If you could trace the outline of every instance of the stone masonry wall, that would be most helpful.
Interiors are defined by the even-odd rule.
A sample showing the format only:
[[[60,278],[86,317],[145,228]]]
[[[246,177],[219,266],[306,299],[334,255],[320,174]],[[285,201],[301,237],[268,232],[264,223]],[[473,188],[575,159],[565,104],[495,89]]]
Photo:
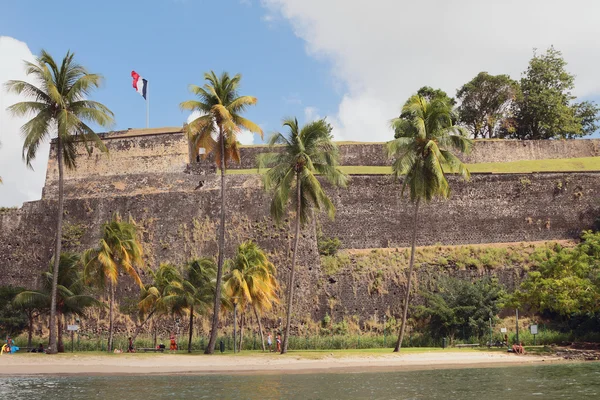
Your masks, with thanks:
[[[576,238],[581,230],[589,227],[600,211],[598,196],[600,188],[600,173],[572,173],[566,174],[475,175],[470,183],[458,182],[452,177],[453,192],[450,199],[422,206],[420,214],[418,245],[486,243]],[[392,248],[409,245],[413,207],[399,196],[400,185],[383,176],[354,176],[348,189],[327,189],[336,204],[338,214],[334,222],[320,214],[318,223],[304,230],[298,270],[298,293],[296,311],[299,315],[320,318],[327,312],[340,316],[357,314],[366,319],[382,309],[394,308],[403,289],[401,284],[391,285],[386,293],[370,293],[369,284],[350,275],[340,274],[333,283],[324,276],[318,254],[316,237],[319,229],[325,237],[340,237],[343,248]],[[101,224],[115,212],[132,216],[140,226],[145,247],[147,267],[154,269],[162,262],[168,261],[179,264],[196,255],[215,256],[219,203],[218,177],[182,174],[172,174],[185,182],[181,191],[145,194],[67,199],[65,207],[65,230],[77,225],[85,228],[83,236],[68,239],[66,249],[80,251],[95,245],[99,238]],[[22,209],[0,214],[0,272],[2,283],[34,287],[41,271],[47,268],[52,251],[56,203],[51,199],[24,204]],[[261,188],[259,177],[254,175],[229,175],[227,179],[227,213],[228,256],[242,240],[253,239],[269,251],[278,269],[278,275],[284,289],[288,278],[288,262],[292,244],[292,218],[286,221],[287,226],[277,228],[268,216],[269,198]],[[119,288],[119,298],[137,298],[137,289],[131,280],[125,277]],[[196,189],[192,187],[196,179],[203,179],[205,185]],[[399,269],[396,274],[403,277],[404,271]]]

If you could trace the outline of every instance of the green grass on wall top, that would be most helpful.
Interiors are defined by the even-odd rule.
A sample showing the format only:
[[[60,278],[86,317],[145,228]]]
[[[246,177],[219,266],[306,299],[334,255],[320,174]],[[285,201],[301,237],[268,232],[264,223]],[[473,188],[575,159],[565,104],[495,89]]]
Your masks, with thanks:
[[[527,160],[508,162],[482,163],[468,164],[469,172],[476,173],[495,173],[499,174],[508,173],[524,173],[547,172],[575,172],[600,171],[600,157],[584,157],[582,158],[554,159],[536,160]],[[391,167],[387,166],[341,166],[340,169],[344,172],[351,175],[383,175],[391,173]],[[258,169],[231,169],[226,171],[229,174],[254,174],[258,173]]]

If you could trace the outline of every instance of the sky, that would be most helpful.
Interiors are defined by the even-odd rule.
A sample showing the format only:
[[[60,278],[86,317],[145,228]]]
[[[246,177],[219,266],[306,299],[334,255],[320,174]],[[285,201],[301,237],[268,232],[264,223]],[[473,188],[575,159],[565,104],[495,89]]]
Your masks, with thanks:
[[[424,2],[397,0],[119,0],[105,0],[101,2],[62,0],[57,2],[0,0],[0,85],[11,79],[25,79],[22,60],[32,60],[43,48],[59,60],[69,50],[74,51],[78,61],[90,71],[104,75],[104,85],[91,96],[106,105],[116,114],[114,130],[145,127],[145,103],[132,87],[130,74],[133,69],[149,81],[150,123],[152,127],[181,126],[190,116],[178,108],[180,102],[193,98],[187,88],[189,84],[203,84],[203,73],[210,70],[242,74],[241,94],[256,96],[259,104],[249,109],[246,116],[261,126],[266,135],[280,129],[283,117],[295,116],[302,122],[325,117],[332,123],[336,140],[385,141],[392,137],[388,121],[399,113],[400,107],[409,96],[424,85],[443,89],[451,95],[480,71],[520,78],[535,48],[542,52],[551,45],[563,52],[569,71],[577,76],[575,93],[580,99],[600,101],[600,82],[597,71],[600,64],[600,25],[597,20],[600,4],[597,0],[572,0],[568,2],[553,0],[431,0]],[[0,89],[0,174],[5,182],[0,187],[0,206],[19,206],[22,202],[40,199],[49,145],[40,148],[32,170],[26,168],[21,158],[22,140],[18,130],[26,120],[13,118],[4,109],[20,99]],[[261,138],[244,133],[242,143],[261,143]]]

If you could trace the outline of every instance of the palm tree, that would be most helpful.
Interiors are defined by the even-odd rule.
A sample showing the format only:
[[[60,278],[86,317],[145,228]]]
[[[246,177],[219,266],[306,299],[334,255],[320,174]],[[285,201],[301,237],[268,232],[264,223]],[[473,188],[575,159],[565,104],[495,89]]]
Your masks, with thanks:
[[[62,333],[63,327],[62,320],[62,316],[73,315],[83,316],[86,309],[90,307],[102,307],[102,303],[98,301],[92,296],[85,294],[86,287],[83,281],[81,272],[80,255],[72,253],[62,253],[59,262],[59,275],[57,289],[57,303],[58,351],[63,352],[64,348],[62,340]],[[50,271],[42,273],[42,285],[40,290],[36,291],[24,291],[18,294],[15,298],[15,303],[23,307],[31,306],[38,309],[49,308],[52,302],[51,298],[53,279],[53,267],[51,264]]]
[[[132,338],[134,341],[142,328],[151,318],[160,316],[166,314],[170,311],[169,306],[165,303],[165,299],[169,294],[168,290],[171,284],[174,280],[180,279],[180,275],[177,269],[173,265],[166,263],[161,264],[156,272],[150,270],[149,272],[153,280],[153,282],[144,286],[141,291],[138,307],[140,316],[140,322],[137,326]]]
[[[288,134],[275,133],[268,142],[271,148],[276,145],[283,145],[282,151],[278,153],[266,153],[259,156],[259,168],[271,167],[264,176],[264,185],[266,190],[273,190],[274,193],[270,209],[271,214],[277,223],[281,222],[288,204],[291,200],[296,212],[295,240],[287,292],[287,316],[286,327],[281,354],[287,353],[293,299],[295,268],[301,227],[309,221],[312,209],[325,209],[332,219],[335,214],[335,207],[322,188],[316,174],[322,175],[334,186],[346,186],[348,177],[338,169],[338,148],[331,140],[331,126],[324,120],[320,120],[309,123],[300,129],[297,119],[286,119],[282,125],[290,130]],[[295,184],[295,195],[290,195],[293,190]]]
[[[242,320],[247,304],[252,307],[259,329],[263,351],[265,351],[263,329],[260,314],[271,309],[273,304],[278,302],[277,290],[279,286],[275,276],[276,271],[275,266],[269,261],[265,252],[254,242],[249,241],[239,244],[235,258],[229,262],[230,271],[225,277],[225,295],[234,302],[240,304],[242,313]],[[243,329],[241,329],[240,344],[240,351],[242,346]]]
[[[205,354],[213,354],[218,332],[219,316],[224,256],[225,228],[225,170],[230,159],[239,163],[240,157],[236,135],[242,128],[262,136],[262,129],[253,122],[241,116],[248,106],[256,104],[256,97],[237,95],[242,75],[238,74],[232,78],[224,71],[219,78],[213,71],[203,75],[207,83],[202,87],[191,84],[189,88],[194,95],[198,96],[198,100],[189,100],[181,103],[179,108],[200,113],[198,117],[187,126],[187,135],[196,153],[201,147],[206,150],[206,155],[214,153],[216,162],[221,172],[221,203],[218,258],[217,264],[216,289],[210,339]]]
[[[403,340],[409,303],[411,280],[413,270],[419,207],[421,200],[428,202],[436,197],[447,198],[451,192],[445,174],[449,172],[457,172],[467,180],[470,176],[468,169],[449,149],[455,149],[464,153],[469,152],[472,144],[464,128],[454,125],[453,121],[457,121],[455,111],[446,99],[435,98],[430,101],[418,95],[413,95],[402,108],[402,118],[395,118],[390,123],[396,134],[396,139],[388,142],[388,155],[395,158],[392,165],[392,175],[397,179],[401,176],[405,175],[401,194],[408,187],[410,191],[410,200],[414,205],[413,228],[411,243],[411,252],[401,328],[394,352],[399,352]]]
[[[93,90],[99,87],[102,81],[102,75],[89,73],[85,68],[74,61],[74,53],[68,52],[59,66],[48,52],[42,50],[35,63],[25,62],[26,74],[32,77],[38,86],[27,82],[11,80],[6,83],[6,87],[9,92],[26,95],[31,100],[17,103],[7,109],[16,117],[35,115],[20,128],[24,138],[23,157],[27,165],[31,168],[31,161],[35,159],[39,145],[56,134],[56,158],[58,163],[59,181],[59,189],[54,258],[55,259],[50,311],[50,333],[48,353],[56,353],[55,325],[56,321],[56,296],[61,248],[63,213],[63,163],[70,169],[76,168],[76,143],[82,141],[89,153],[91,149],[89,142],[94,143],[101,151],[107,151],[105,146],[89,125],[90,122],[103,127],[110,127],[113,123],[113,113],[105,106],[100,103],[85,99]]]
[[[215,289],[216,265],[213,259],[207,258],[197,258],[191,260],[186,264],[185,273],[185,278],[180,275],[178,279],[173,279],[166,292],[169,292],[164,301],[170,305],[171,311],[179,315],[184,313],[189,313],[189,328],[188,353],[191,353],[194,316],[196,313],[208,311],[212,300],[215,294]]]
[[[135,267],[141,267],[143,263],[142,258],[143,252],[142,245],[138,238],[136,225],[131,216],[128,222],[122,221],[120,215],[116,212],[111,220],[102,225],[102,237],[99,243],[99,247],[85,251],[83,257],[85,282],[94,284],[101,288],[108,286],[110,295],[109,304],[109,327],[108,352],[112,351],[113,341],[113,312],[116,286],[120,272],[128,274],[143,289],[143,285]]]

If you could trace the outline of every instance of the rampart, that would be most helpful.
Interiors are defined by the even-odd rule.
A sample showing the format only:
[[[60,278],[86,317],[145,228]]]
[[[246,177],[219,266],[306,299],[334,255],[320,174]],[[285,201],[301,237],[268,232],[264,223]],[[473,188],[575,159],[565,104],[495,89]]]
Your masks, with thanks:
[[[197,162],[190,155],[186,139],[180,130],[174,129],[165,134],[132,132],[110,135],[104,140],[110,152],[108,156],[95,150],[91,156],[82,153],[76,170],[66,172],[65,234],[64,243],[67,250],[80,251],[97,244],[101,225],[115,212],[132,216],[141,227],[147,267],[155,269],[162,262],[182,263],[193,255],[215,256],[219,205],[219,181],[208,161]],[[580,173],[514,174],[474,174],[469,183],[451,176],[452,196],[447,200],[422,205],[419,222],[418,245],[448,245],[551,240],[576,238],[582,229],[589,228],[600,213],[600,172]],[[408,246],[412,227],[412,205],[400,196],[400,184],[383,175],[355,176],[347,189],[326,188],[337,208],[335,221],[320,214],[314,224],[303,230],[298,271],[298,314],[321,318],[326,312],[338,316],[355,314],[367,319],[390,308],[395,313],[402,290],[403,266],[393,271],[394,278],[384,291],[374,291],[349,268],[332,277],[323,270],[317,248],[317,237],[339,237],[344,249],[398,248]],[[51,256],[56,212],[56,169],[53,159],[49,164],[43,200],[24,204],[21,209],[0,213],[0,275],[3,283],[34,287],[41,271],[47,268]],[[279,228],[269,218],[269,196],[264,192],[258,175],[227,175],[227,254],[231,255],[241,240],[253,239],[270,252],[284,287],[287,280],[292,239],[293,215]],[[535,142],[478,141],[469,162],[487,162],[595,156],[598,140]],[[343,165],[379,165],[384,162],[382,144],[345,144],[341,146]],[[242,147],[242,167],[250,168],[255,157],[264,147]],[[119,289],[121,298],[138,296],[136,286],[126,278]],[[494,272],[510,285],[519,279],[521,272],[509,269]],[[421,280],[435,272],[423,266]]]

